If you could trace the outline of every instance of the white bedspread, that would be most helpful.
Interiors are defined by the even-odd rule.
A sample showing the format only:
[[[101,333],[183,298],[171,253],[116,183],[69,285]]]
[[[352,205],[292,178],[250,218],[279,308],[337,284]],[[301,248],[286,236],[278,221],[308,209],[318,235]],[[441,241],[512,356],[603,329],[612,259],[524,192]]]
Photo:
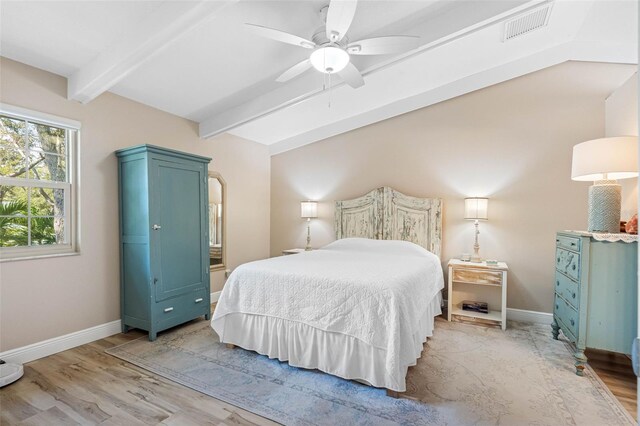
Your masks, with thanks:
[[[321,330],[345,334],[386,351],[385,367],[391,377],[404,377],[403,367],[415,364],[415,334],[425,310],[434,297],[444,286],[443,273],[439,258],[421,247],[409,242],[353,238],[339,240],[318,250],[248,263],[240,266],[229,277],[216,307],[211,325],[215,330],[216,320],[233,313],[241,313],[268,316],[303,323]]]

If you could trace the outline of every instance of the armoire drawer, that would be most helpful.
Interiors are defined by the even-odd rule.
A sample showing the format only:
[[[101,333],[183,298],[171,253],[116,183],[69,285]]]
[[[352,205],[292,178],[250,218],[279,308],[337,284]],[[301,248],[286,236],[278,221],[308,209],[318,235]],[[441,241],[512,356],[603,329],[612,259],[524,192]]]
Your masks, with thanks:
[[[555,291],[559,294],[567,301],[576,309],[578,309],[579,299],[579,284],[556,270],[555,277]]]
[[[572,336],[566,336],[574,338],[578,336],[579,316],[577,311],[565,300],[556,292],[555,300],[554,313],[558,321],[568,329]]]
[[[560,248],[556,248],[556,269],[561,272],[577,281],[579,280],[580,272],[580,255],[576,253]]]
[[[160,325],[173,322],[173,320],[189,316],[195,317],[194,312],[201,309],[205,313],[211,308],[208,304],[208,297],[206,289],[197,291],[165,300],[155,303],[154,309],[156,314],[156,320]]]

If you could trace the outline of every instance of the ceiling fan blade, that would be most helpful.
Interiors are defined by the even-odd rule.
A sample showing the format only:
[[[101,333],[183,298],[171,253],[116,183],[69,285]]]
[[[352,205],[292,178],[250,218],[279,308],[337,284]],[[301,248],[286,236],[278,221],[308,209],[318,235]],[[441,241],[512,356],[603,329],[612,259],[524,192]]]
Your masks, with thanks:
[[[348,63],[346,67],[338,73],[346,83],[350,85],[352,88],[356,88],[360,87],[364,85],[364,80],[358,69],[351,63]]]
[[[257,35],[285,43],[303,47],[309,49],[315,48],[317,44],[298,36],[278,30],[254,24],[245,23],[246,27]]]
[[[371,38],[350,43],[347,47],[347,53],[354,55],[382,55],[403,52],[417,48],[420,38],[416,36],[385,36],[383,37]]]
[[[276,79],[277,82],[285,82],[301,74],[309,69],[312,65],[309,59],[305,59],[287,70]]]
[[[354,17],[357,5],[357,0],[331,0],[328,8],[326,20],[326,34],[328,39],[333,42],[337,42],[343,38],[348,30]]]

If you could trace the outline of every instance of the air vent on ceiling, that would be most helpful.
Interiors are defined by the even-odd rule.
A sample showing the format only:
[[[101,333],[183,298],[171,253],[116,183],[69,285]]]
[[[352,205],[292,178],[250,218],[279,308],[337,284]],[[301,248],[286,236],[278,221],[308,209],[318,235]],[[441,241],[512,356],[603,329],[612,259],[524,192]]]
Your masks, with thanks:
[[[505,22],[504,37],[503,41],[508,41],[546,26],[548,22],[552,6],[552,4],[550,3],[542,7],[528,12],[515,18]]]

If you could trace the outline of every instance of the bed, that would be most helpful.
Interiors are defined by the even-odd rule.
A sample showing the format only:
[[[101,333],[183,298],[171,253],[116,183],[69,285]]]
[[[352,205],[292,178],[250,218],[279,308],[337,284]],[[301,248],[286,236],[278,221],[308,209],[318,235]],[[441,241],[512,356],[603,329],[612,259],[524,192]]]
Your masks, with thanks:
[[[441,314],[441,291],[444,285],[443,272],[439,258],[441,247],[441,200],[410,197],[384,186],[356,199],[336,202],[335,213],[336,241],[318,250],[252,262],[240,266],[230,275],[218,301],[211,324],[222,342],[285,361],[295,367],[315,369],[347,379],[357,380],[376,387],[386,388],[393,395],[406,390],[405,379],[408,367],[414,365],[422,352],[423,344],[432,334],[435,316]]]

